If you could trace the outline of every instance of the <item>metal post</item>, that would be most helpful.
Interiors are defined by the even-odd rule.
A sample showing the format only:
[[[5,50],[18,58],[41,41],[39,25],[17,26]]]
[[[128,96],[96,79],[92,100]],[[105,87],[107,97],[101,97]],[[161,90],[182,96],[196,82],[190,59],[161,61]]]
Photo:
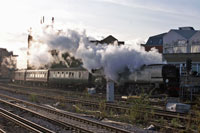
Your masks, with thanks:
[[[191,86],[190,90],[191,94],[190,99],[192,103],[192,97],[193,91],[192,93],[193,89]]]
[[[107,80],[107,85],[106,90],[107,96],[106,94],[107,100],[107,102],[114,102],[114,82],[110,80]]]

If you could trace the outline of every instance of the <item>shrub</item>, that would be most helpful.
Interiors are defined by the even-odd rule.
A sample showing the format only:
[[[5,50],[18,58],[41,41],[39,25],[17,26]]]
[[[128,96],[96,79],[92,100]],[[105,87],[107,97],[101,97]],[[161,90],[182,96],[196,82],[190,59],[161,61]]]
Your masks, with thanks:
[[[31,102],[39,102],[37,97],[38,96],[34,94],[30,94],[29,99]]]

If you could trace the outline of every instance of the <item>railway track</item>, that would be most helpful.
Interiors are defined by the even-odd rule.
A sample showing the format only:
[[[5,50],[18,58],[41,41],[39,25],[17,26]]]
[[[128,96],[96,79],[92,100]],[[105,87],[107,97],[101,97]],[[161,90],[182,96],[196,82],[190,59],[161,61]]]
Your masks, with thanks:
[[[0,133],[7,133],[2,129],[0,129]]]
[[[154,108],[153,110],[150,108],[145,109],[147,110],[133,110],[135,111],[139,111],[145,113],[152,113],[152,111],[154,115],[157,116],[163,117],[168,119],[172,119],[174,118],[179,119],[183,121],[186,120],[186,121],[189,120],[195,121],[197,119],[193,118],[190,118],[185,114],[173,112],[166,111],[161,109],[158,109]],[[82,104],[80,105],[91,106],[97,108],[100,106],[98,102],[94,102],[85,100],[82,100],[74,98],[57,98],[49,96],[38,94],[37,95],[38,97],[45,98],[47,99],[59,101],[63,103]],[[115,110],[115,112],[122,113],[129,113],[131,110],[129,106],[124,106],[117,104],[110,103],[106,103],[106,110]],[[17,91],[10,89],[6,87],[0,87],[4,89],[5,89],[14,93],[19,93],[25,95],[30,95],[30,93],[27,93],[23,91]]]
[[[191,122],[196,120],[196,119],[193,115],[193,118],[189,117],[184,114],[182,114],[174,112],[164,111],[164,113],[163,114],[163,110],[158,110],[155,112],[154,110],[153,113],[155,117],[156,115],[155,120],[158,118],[163,118],[170,122],[170,120],[175,119],[177,119],[183,121],[184,123],[188,121],[190,121]],[[91,101],[77,99],[73,98],[73,99],[58,98],[58,99],[54,97],[47,96],[47,97],[44,95],[37,94],[37,97],[40,99],[39,97],[61,102],[66,103],[80,104],[83,105],[97,107],[98,109],[99,105],[98,103],[96,104],[95,102],[91,104]],[[123,107],[123,108],[118,105],[118,104],[107,103],[106,105],[106,109],[114,110],[119,111],[122,113],[124,112],[128,112],[130,109],[131,108]],[[166,125],[161,125],[155,121],[155,123],[154,124],[161,128],[170,129],[170,131],[178,131],[178,129]],[[11,92],[16,93],[16,92],[21,94],[24,95],[30,96],[30,93],[24,92],[20,92],[12,90],[11,91]],[[149,113],[151,114],[153,112],[146,110],[142,110],[144,111],[138,110],[134,110],[144,113]],[[154,121],[153,119],[152,122]],[[110,104],[110,106],[108,105]],[[156,123],[158,124],[155,124]]]
[[[25,128],[31,132],[40,133],[44,132],[47,133],[56,133],[52,131],[39,125],[25,119],[16,115],[1,108],[0,109],[0,116],[4,117],[5,119],[9,119],[8,120],[13,122],[21,127]],[[0,130],[0,132],[4,132],[6,131]]]
[[[54,94],[58,94],[64,96],[66,95],[64,94],[70,95],[70,97],[77,98],[78,98],[82,97],[83,99],[87,98],[86,94],[84,94],[80,92],[76,92],[63,90],[59,89],[47,88],[41,87],[43,88],[38,87],[22,86],[23,85],[11,84],[11,83],[4,85],[6,84],[0,83],[0,85],[2,85],[8,87],[15,87],[20,89],[24,88],[23,89],[27,90],[27,88],[32,89],[34,88],[34,92],[36,89],[39,93],[40,92],[44,90],[50,92],[52,92]],[[98,93],[99,94],[94,94],[89,96],[90,100],[92,99],[92,100],[94,99],[95,101],[98,100],[106,99],[106,94]],[[115,94],[115,100],[120,103],[121,101],[123,105],[124,104],[131,104],[128,102],[124,99],[122,99],[122,95]],[[157,102],[155,101],[150,101],[151,106],[152,105],[155,105],[164,106],[165,103],[162,101]]]
[[[56,94],[66,98],[69,97],[71,100],[71,102],[74,98],[76,101],[78,97],[79,101],[82,97],[82,101],[89,101],[87,100],[86,100],[88,95],[77,92],[71,92],[70,90],[70,92],[62,90],[54,89],[43,88],[33,87],[22,86],[20,85],[21,86],[14,84],[5,84],[7,85],[0,83],[0,85],[4,86],[5,87],[14,87],[18,89],[22,90],[22,87],[24,91],[27,91],[27,88],[32,90],[30,91],[32,92],[39,93],[48,91],[49,92],[53,93],[53,96],[57,95]],[[99,102],[99,100],[102,101],[104,99],[106,99],[106,96],[102,94],[94,94],[91,96],[90,94],[89,98],[90,98],[92,97],[93,98],[88,100],[93,101]],[[131,105],[130,102],[128,102],[121,98],[123,96],[117,95],[115,95],[115,100],[116,98],[117,103],[129,106]],[[158,105],[163,107],[164,106],[164,102],[159,101],[161,102],[150,101],[150,104],[153,105]],[[67,93],[68,96],[64,95]]]
[[[50,109],[50,108],[38,105],[28,102],[14,98],[9,96],[3,95],[1,93],[0,97],[5,98],[3,99],[10,100],[16,102],[16,104],[11,103],[4,100],[0,100],[0,102],[16,108],[20,108],[22,110],[28,111],[30,114],[30,112],[35,115],[37,114],[38,116],[37,112],[48,112],[48,117],[51,118],[51,117],[55,119],[56,118],[64,120],[63,119],[66,121],[60,121],[60,123],[70,126],[73,130],[84,132],[114,132],[125,133],[129,133],[130,131],[107,125],[99,122],[86,119],[75,115],[71,113],[68,113],[52,109]],[[26,106],[26,108],[22,107],[22,106]],[[67,120],[68,122],[68,123],[66,122]],[[21,106],[19,106],[20,104]],[[41,115],[40,117],[42,117]]]

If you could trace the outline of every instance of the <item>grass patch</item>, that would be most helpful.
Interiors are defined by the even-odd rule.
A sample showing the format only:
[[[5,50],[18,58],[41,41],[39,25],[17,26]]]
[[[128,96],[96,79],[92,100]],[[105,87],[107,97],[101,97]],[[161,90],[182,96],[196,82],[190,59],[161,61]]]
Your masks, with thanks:
[[[36,94],[30,94],[29,96],[29,100],[32,102],[38,103],[38,101],[39,103],[38,98]]]
[[[196,128],[197,131],[200,132],[200,109],[199,111],[200,105],[200,98],[197,98],[195,102],[197,103],[194,107],[194,112],[196,116],[197,119],[196,120],[194,123],[195,124],[190,124],[191,128],[194,128],[192,129]]]
[[[129,102],[133,103],[131,109],[129,116],[131,121],[131,123],[138,124],[147,124],[152,117],[152,113],[149,113],[153,111],[149,109],[147,111],[147,107],[150,108],[150,104],[149,106],[150,103],[148,99],[149,99],[149,95],[147,95],[143,93],[137,98],[131,99],[129,99]]]

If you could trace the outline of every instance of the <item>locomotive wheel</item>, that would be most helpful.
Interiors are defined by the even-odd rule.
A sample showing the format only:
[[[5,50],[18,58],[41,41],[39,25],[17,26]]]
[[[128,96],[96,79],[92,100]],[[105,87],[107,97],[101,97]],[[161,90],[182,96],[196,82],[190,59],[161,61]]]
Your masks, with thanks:
[[[140,88],[136,85],[129,85],[129,87],[127,89],[127,93],[129,96],[134,95],[140,95],[141,93],[141,88]]]
[[[134,85],[130,85],[130,87],[129,85],[127,89],[126,89],[128,97],[129,96],[131,96],[132,95],[134,91],[133,92],[134,88]]]
[[[134,91],[135,95],[140,95],[141,93],[141,88],[137,87],[135,87]]]

